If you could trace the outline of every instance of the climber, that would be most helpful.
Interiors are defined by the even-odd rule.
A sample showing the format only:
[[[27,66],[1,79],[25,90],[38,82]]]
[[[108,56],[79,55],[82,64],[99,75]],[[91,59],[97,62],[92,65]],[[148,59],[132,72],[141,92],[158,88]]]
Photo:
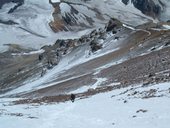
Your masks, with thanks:
[[[75,94],[71,94],[70,99],[73,103],[74,102],[76,97]]]

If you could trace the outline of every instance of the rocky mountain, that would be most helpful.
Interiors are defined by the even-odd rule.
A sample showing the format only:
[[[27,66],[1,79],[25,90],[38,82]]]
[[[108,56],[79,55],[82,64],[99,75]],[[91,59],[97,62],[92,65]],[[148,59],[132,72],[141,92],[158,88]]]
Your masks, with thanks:
[[[127,5],[131,3],[135,6],[134,7],[138,9],[143,13],[147,15],[151,16],[155,18],[159,17],[160,14],[163,13],[166,8],[166,4],[168,4],[168,1],[160,0],[122,0],[122,2],[126,5]]]
[[[55,9],[53,13],[54,20],[51,22],[50,23],[51,28],[56,32],[63,30],[67,31],[70,30],[80,29],[89,28],[96,26],[98,25],[96,24],[101,24],[102,22],[100,21],[105,20],[102,15],[99,11],[98,9],[94,9],[85,5],[83,4],[85,3],[76,3],[62,2],[60,3],[51,3]]]
[[[111,17],[110,10],[114,16],[114,17],[119,18],[118,19],[123,21],[124,19],[124,10],[127,10],[129,17],[132,21],[132,17],[129,16],[131,15],[136,15],[147,18],[145,17],[148,16],[154,19],[159,19],[157,20],[164,21],[169,20],[169,15],[167,11],[169,8],[170,2],[166,0],[131,0],[113,1],[115,0],[109,1],[110,0],[97,2],[94,0],[84,1],[80,0],[74,1],[76,0],[70,1],[64,0],[56,4],[55,2],[55,4],[51,2],[54,6],[55,10],[53,14],[54,20],[54,21],[50,23],[50,24],[54,31],[58,31],[58,27],[60,30],[62,26],[66,26],[62,28],[65,30],[71,30],[71,26],[76,26],[87,27],[96,26],[96,24],[99,24],[99,21],[104,21],[108,15],[109,16]],[[108,10],[105,10],[103,7],[105,6]],[[137,18],[133,18],[133,21],[137,20]],[[62,21],[62,24],[60,27],[58,26]],[[121,9],[117,8],[115,7],[121,7]],[[141,13],[137,11],[137,10],[141,11]],[[132,23],[130,22],[130,24],[134,24]],[[103,5],[104,6],[101,6],[99,5]],[[141,15],[144,14],[145,16]],[[120,12],[119,13],[119,14],[116,13]],[[123,3],[124,5],[121,4]]]
[[[169,12],[170,4],[169,0],[1,0],[0,3],[0,98],[0,126],[3,128],[16,128],[20,127],[25,128],[109,128],[115,127],[122,128],[169,128],[170,124],[170,106],[170,70],[170,29]]]
[[[49,12],[49,18],[45,17],[49,24],[48,24],[55,33],[62,30],[66,31],[73,30],[82,30],[86,28],[100,27],[107,22],[110,17],[114,17],[122,21],[132,25],[138,25],[149,20],[156,19],[165,21],[169,20],[169,13],[168,11],[170,6],[170,2],[167,0],[105,0],[99,2],[96,0],[59,0],[45,0],[41,1],[37,0],[33,1],[25,0],[2,0],[0,3],[0,9],[4,14],[5,9],[7,14],[8,12],[8,16],[0,16],[0,23],[3,23],[11,21],[15,23],[26,25],[28,28],[28,23],[31,19],[35,20],[39,13],[43,13],[41,9],[47,9],[51,11],[51,15]],[[23,15],[23,8],[26,8],[30,11]],[[30,27],[26,30],[31,29],[31,31],[35,31]],[[142,22],[139,18],[144,18]],[[25,20],[26,16],[29,20]],[[125,13],[129,13],[126,15],[125,17]],[[18,17],[17,19],[14,17]],[[35,25],[31,23],[33,26]],[[34,5],[31,7],[29,6]]]

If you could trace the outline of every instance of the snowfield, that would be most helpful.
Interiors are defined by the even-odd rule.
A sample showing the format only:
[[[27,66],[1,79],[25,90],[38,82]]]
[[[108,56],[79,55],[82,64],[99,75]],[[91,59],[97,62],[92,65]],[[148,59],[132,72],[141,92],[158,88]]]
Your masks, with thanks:
[[[163,83],[147,87],[142,87],[141,85],[120,89],[105,93],[95,95],[90,98],[78,100],[78,99],[73,103],[70,101],[64,103],[54,104],[48,104],[40,105],[36,104],[28,105],[8,105],[9,101],[16,99],[1,99],[0,104],[0,123],[2,128],[16,128],[20,127],[25,128],[71,128],[117,128],[169,128],[170,122],[170,106],[169,108],[170,102],[170,89],[170,83]],[[150,94],[151,90],[157,89],[156,93]],[[146,95],[149,98],[145,98]]]
[[[54,42],[54,34],[50,28],[48,24],[52,19],[51,15],[53,10],[51,5],[48,2],[48,0],[42,0],[41,2],[38,0],[25,0],[25,1],[24,5],[20,6],[15,12],[8,14],[7,12],[16,4],[8,3],[10,4],[5,4],[0,10],[1,16],[0,14],[0,19],[6,21],[10,20],[15,22],[18,24],[14,25],[6,25],[0,24],[0,48],[1,52],[2,52],[8,49],[2,45],[6,44],[19,44],[28,48],[31,47],[33,49],[32,45],[36,46],[34,48],[39,48],[43,45],[48,42]],[[50,38],[47,37],[51,36],[50,37]]]
[[[162,26],[168,30],[170,29],[170,25],[164,25]]]

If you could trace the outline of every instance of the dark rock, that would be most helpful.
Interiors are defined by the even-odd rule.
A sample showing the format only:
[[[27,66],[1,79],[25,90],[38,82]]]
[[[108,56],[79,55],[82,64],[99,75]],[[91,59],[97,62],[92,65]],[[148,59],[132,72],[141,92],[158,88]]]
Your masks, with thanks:
[[[39,60],[40,62],[43,58],[43,54],[40,54],[39,56]]]
[[[95,52],[102,48],[102,45],[97,43],[96,39],[95,41],[94,39],[93,42],[92,40],[90,44],[91,48],[91,51],[94,52]]]
[[[0,23],[7,25],[12,25],[19,24],[11,20],[5,21],[4,21],[0,19]]]
[[[157,50],[156,49],[154,46],[152,49],[151,47],[151,51]]]
[[[155,74],[149,73],[148,77],[150,78],[154,76],[155,76]]]
[[[29,116],[28,118],[31,119],[38,119],[38,117]]]
[[[116,36],[115,39],[115,40],[119,40],[120,37]]]
[[[113,18],[111,19],[110,20],[106,28],[106,32],[113,31],[117,31],[115,30],[119,28],[123,25],[122,24],[119,20]]]
[[[139,112],[145,113],[148,111],[146,110],[141,109],[137,111],[135,112],[137,113],[141,113]]]
[[[124,103],[127,103],[127,100],[124,100]]]
[[[112,123],[112,125],[115,125],[115,123]]]
[[[135,118],[138,116],[135,115],[131,117]]]
[[[139,92],[136,91],[131,94],[134,95],[135,95]]]
[[[116,34],[118,32],[114,30],[113,29],[112,34]]]
[[[164,45],[167,46],[169,46],[170,44],[170,42],[168,42]]]
[[[153,2],[155,1],[149,0],[131,0],[135,7],[141,11],[141,12],[145,14],[158,15],[161,11],[161,7],[158,5]],[[159,1],[161,5],[163,4]]]
[[[122,1],[126,6],[129,2],[129,0],[122,0]]]
[[[94,45],[91,47],[92,51],[93,52],[97,51],[103,47],[100,45]]]

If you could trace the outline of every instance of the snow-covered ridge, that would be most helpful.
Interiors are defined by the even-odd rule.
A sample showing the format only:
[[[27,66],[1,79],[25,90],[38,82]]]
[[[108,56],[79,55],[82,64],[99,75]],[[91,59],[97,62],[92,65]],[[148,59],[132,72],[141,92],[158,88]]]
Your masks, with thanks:
[[[69,38],[70,39],[74,38],[78,38],[85,34],[88,30],[76,32],[63,32],[57,33],[57,34],[52,31],[49,25],[49,22],[53,20],[52,14],[53,12],[53,8],[51,4],[50,4],[48,0],[25,0],[24,4],[16,9],[13,13],[9,13],[7,12],[17,4],[13,3],[4,4],[0,10],[0,20],[4,21],[5,22],[10,21],[16,23],[16,24],[7,25],[5,24],[0,23],[0,51],[2,52],[7,51],[8,47],[3,45],[6,44],[18,44],[22,46],[23,47],[30,48],[39,49],[45,45],[49,44],[53,44],[58,39],[65,39]]]
[[[23,4],[15,9],[15,11],[11,13],[8,13],[10,9],[15,7],[17,4],[17,0],[16,0],[15,4],[11,2],[7,4],[4,4],[0,10],[0,21],[6,22],[11,21],[8,23],[15,23],[10,26],[0,23],[0,46],[1,52],[7,50],[7,47],[3,46],[3,44],[8,44],[12,43],[16,44],[20,44],[23,46],[30,47],[33,43],[37,50],[45,44],[50,44],[54,43],[61,34],[57,34],[52,31],[49,25],[50,21],[54,21],[54,25],[58,26],[55,23],[55,19],[52,15],[54,12],[54,8],[49,2],[49,0],[25,0]],[[71,30],[78,31],[86,28],[90,28],[103,27],[110,17],[114,17],[118,19],[122,22],[128,24],[136,26],[150,21],[155,20],[151,17],[144,15],[141,11],[134,7],[134,3],[130,2],[126,5],[120,0],[90,0],[86,1],[80,0],[62,0],[64,1],[57,0],[53,0],[50,2],[57,3],[61,2],[59,6],[61,11],[59,16],[65,24],[64,25],[67,30]],[[161,18],[167,19],[170,13],[169,12],[170,2],[166,0],[161,0],[161,2],[167,6],[163,8],[159,0],[155,0],[155,5],[159,4],[163,10],[163,11],[160,15]]]
[[[15,3],[11,3],[3,5],[2,9],[0,9],[1,16],[0,14],[0,19],[4,21],[13,21],[18,24],[12,26],[0,24],[0,30],[1,28],[0,35],[0,49],[4,49],[3,44],[11,44],[9,43],[24,44],[21,46],[25,46],[28,45],[28,48],[33,43],[37,46],[38,46],[37,43],[43,43],[48,42],[49,39],[45,39],[43,40],[40,38],[44,37],[48,37],[53,35],[53,33],[50,28],[48,24],[51,20],[51,14],[53,10],[51,5],[48,2],[48,0],[40,0],[42,1],[36,0],[25,0],[23,5],[19,7],[12,13],[8,13],[9,10],[16,5]],[[39,37],[36,35],[40,35]]]

